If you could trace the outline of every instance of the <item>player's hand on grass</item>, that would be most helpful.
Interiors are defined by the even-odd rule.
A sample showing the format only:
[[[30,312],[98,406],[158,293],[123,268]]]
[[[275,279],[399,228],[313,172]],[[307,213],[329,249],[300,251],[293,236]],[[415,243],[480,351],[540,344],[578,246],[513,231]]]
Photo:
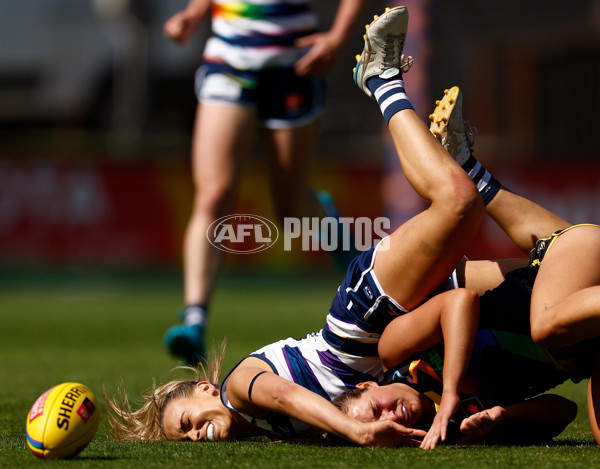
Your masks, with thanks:
[[[432,424],[425,437],[420,445],[420,449],[434,449],[438,443],[446,441],[448,430],[448,425],[450,420],[459,407],[459,398],[458,393],[445,391],[442,395],[440,405]]]
[[[426,432],[422,430],[409,428],[402,425],[391,420],[380,420],[374,422],[364,423],[362,429],[362,434],[360,440],[362,445],[367,446],[392,447],[397,446],[418,446],[421,440],[416,440],[425,436]]]
[[[486,436],[501,423],[505,408],[498,406],[478,412],[463,420],[460,427],[461,434],[466,438],[479,439]]]

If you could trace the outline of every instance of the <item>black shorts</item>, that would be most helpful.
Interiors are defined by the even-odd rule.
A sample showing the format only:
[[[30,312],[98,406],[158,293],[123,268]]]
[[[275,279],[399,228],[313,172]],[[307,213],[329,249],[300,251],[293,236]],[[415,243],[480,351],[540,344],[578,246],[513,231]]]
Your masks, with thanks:
[[[531,296],[538,269],[534,266],[517,269],[508,273],[504,282],[494,289],[485,293],[480,299],[480,329],[494,329],[527,336],[531,336],[530,319]],[[591,369],[600,351],[600,338],[593,338],[564,348],[547,350],[555,360],[568,360],[574,364],[572,379],[576,381],[590,376]],[[550,238],[554,239],[565,230],[555,234]]]
[[[549,250],[552,245],[560,235],[572,229],[583,226],[594,226],[598,227],[600,225],[585,223],[587,224],[580,224],[572,225],[566,228],[557,231],[548,237],[539,239],[536,243],[535,247],[531,250],[530,254],[529,263],[530,267],[539,268],[543,259],[545,255]]]
[[[511,271],[507,274],[505,279],[498,287],[488,291],[480,297],[480,328],[503,330],[530,336],[530,306],[533,287],[538,270],[526,267]]]

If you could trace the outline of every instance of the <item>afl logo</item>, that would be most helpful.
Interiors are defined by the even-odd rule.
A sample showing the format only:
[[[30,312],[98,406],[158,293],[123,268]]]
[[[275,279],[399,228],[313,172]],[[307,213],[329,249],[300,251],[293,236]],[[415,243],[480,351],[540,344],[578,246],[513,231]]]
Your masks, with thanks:
[[[214,221],[209,227],[207,231],[207,238],[212,245],[218,249],[226,252],[242,254],[250,254],[266,250],[270,247],[277,241],[279,233],[276,225],[265,217],[248,214],[235,214],[222,217]]]

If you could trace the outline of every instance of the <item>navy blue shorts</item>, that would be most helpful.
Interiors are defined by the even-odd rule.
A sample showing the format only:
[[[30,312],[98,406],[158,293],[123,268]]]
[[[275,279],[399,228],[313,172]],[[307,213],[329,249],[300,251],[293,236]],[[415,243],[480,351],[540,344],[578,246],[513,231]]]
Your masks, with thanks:
[[[270,68],[258,71],[241,71],[224,64],[206,62],[196,71],[196,94],[199,102],[228,102],[255,109],[262,126],[272,129],[283,129],[299,127],[312,122],[319,116],[323,109],[325,92],[323,79],[319,77],[299,77],[291,67],[283,67]]]

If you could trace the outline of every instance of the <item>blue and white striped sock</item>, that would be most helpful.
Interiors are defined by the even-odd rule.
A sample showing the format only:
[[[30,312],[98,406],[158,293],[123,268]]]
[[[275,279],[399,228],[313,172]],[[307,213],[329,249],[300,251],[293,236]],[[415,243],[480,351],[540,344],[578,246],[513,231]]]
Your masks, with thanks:
[[[368,79],[366,84],[378,103],[386,123],[388,124],[392,116],[401,110],[414,109],[404,89],[404,83],[402,79],[397,77],[387,80],[377,76],[373,76]]]
[[[471,155],[464,164],[463,162],[462,168],[464,169],[475,184],[484,203],[485,206],[492,200],[501,188],[501,183],[494,177],[489,172],[471,153]]]

